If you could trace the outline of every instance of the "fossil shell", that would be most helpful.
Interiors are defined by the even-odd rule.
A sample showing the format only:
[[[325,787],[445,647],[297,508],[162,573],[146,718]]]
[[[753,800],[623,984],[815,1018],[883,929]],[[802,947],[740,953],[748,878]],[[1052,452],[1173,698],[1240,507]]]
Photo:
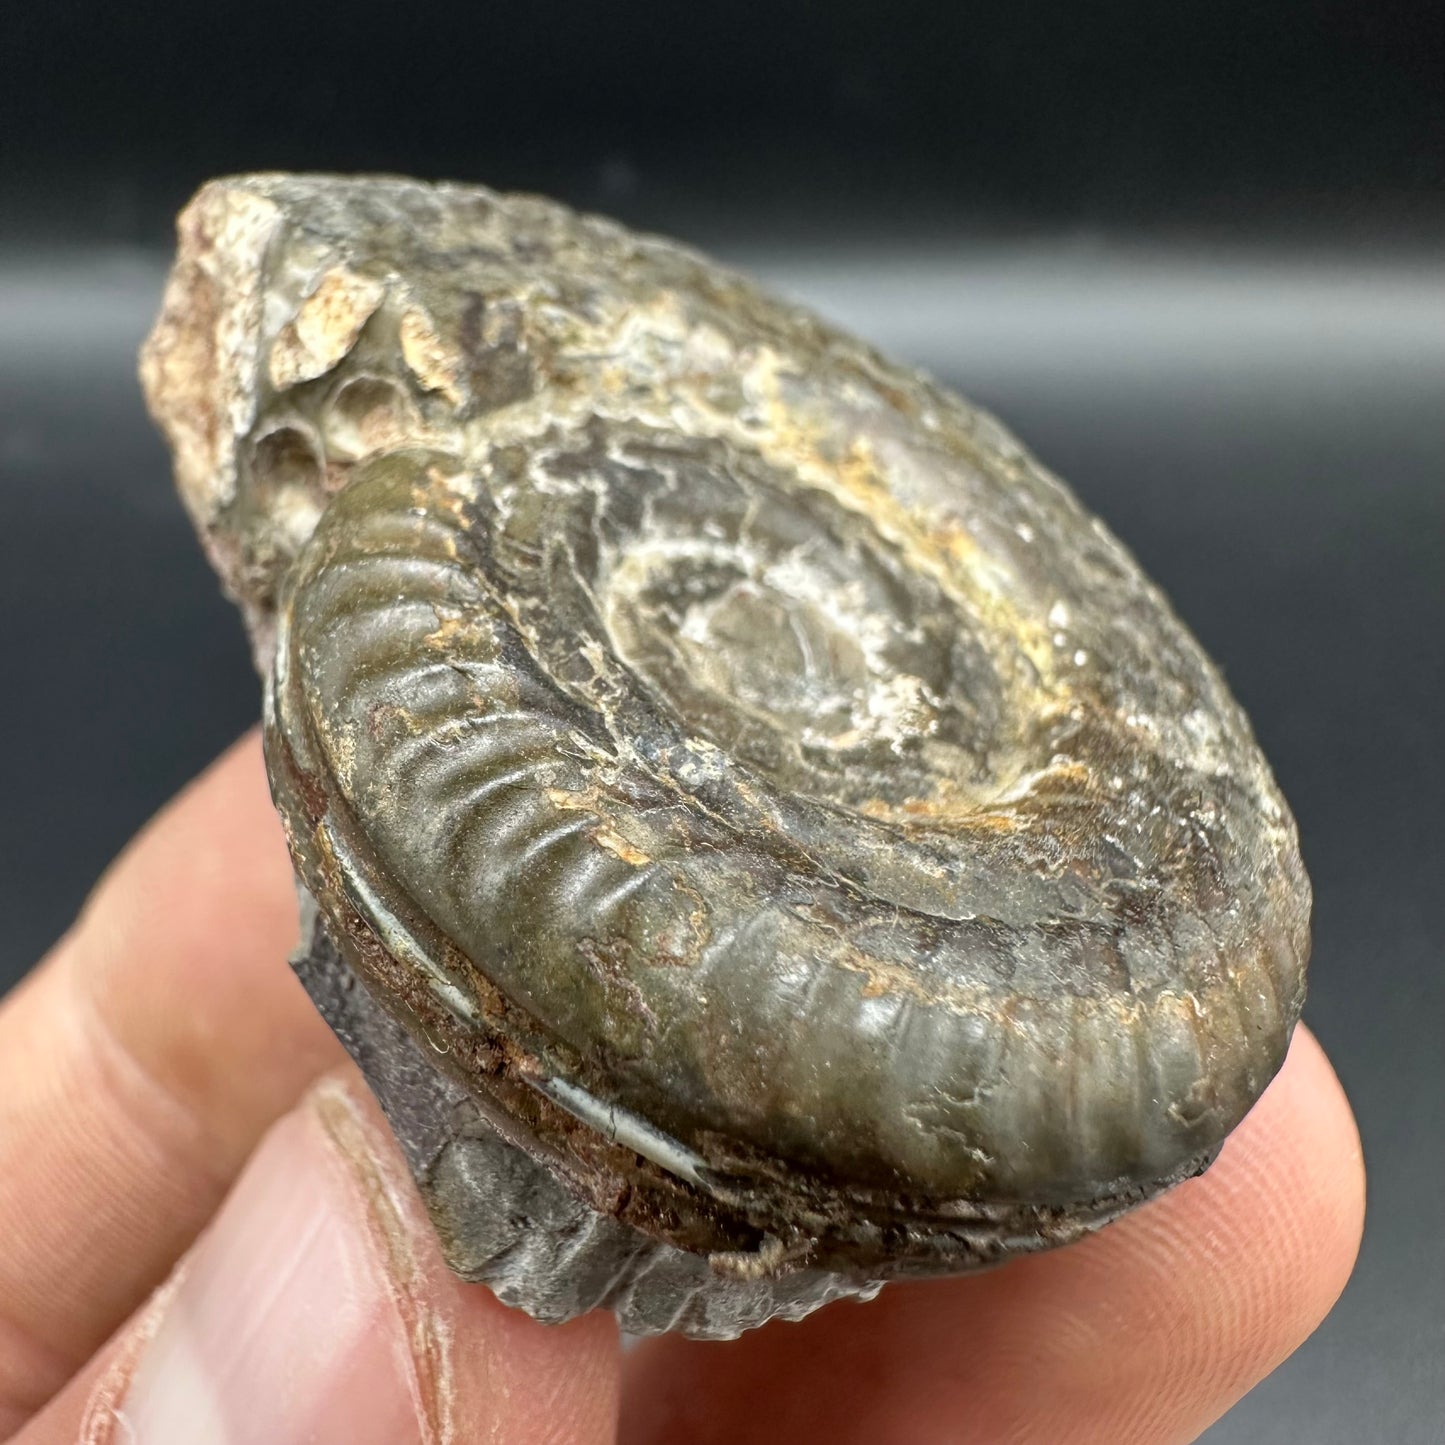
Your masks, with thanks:
[[[437,1133],[396,1079],[430,1071],[453,1121],[412,1161],[457,1268],[496,1283],[498,1245],[469,1244],[468,1199],[509,1167],[494,1155],[458,1184],[457,1137],[502,1139],[560,1211],[581,1209],[631,1242],[630,1262],[562,1308],[537,1302],[583,1256],[575,1221],[531,1230],[567,1239],[512,1296],[548,1318],[633,1293],[631,1324],[721,1333],[895,1276],[963,1270],[1072,1238],[1205,1166],[1278,1068],[1302,1002],[1310,898],[1292,821],[1240,711],[1206,657],[1123,547],[994,421],[945,390],[690,252],[538,199],[399,180],[257,176],[208,185],[182,216],[180,255],[142,367],[149,398],[174,447],[179,484],[220,574],[244,607],[266,683],[267,763],[298,871],[321,919],[308,982],[319,997],[348,969],[406,1057],[378,1087],[404,1140]],[[708,1314],[637,1282],[669,1270],[757,1289]]]

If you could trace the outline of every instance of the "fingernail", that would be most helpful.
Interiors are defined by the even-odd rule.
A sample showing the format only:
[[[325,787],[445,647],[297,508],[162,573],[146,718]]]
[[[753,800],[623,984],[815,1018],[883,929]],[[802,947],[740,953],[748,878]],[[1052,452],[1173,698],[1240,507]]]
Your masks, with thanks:
[[[286,1445],[291,1442],[346,1441],[351,1445],[400,1445],[420,1438],[418,1380],[408,1344],[404,1279],[399,1279],[395,1248],[386,1245],[397,1221],[377,1218],[388,1206],[380,1167],[369,1179],[356,1154],[367,1145],[364,1128],[346,1123],[351,1103],[341,1085],[324,1084],[268,1134],[210,1228],[193,1251],[149,1341],[145,1344],[117,1415],[114,1439],[142,1445]]]

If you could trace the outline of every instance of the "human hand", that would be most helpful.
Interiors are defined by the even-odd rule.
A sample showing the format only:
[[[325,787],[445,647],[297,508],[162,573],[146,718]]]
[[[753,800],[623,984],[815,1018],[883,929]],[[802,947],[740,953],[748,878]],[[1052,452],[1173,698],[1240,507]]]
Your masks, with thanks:
[[[253,736],[235,747],[152,823],[104,878],[75,926],[0,1010],[0,1437],[19,1445],[263,1445],[429,1445],[476,1440],[657,1445],[958,1442],[1138,1445],[1190,1440],[1292,1351],[1324,1317],[1348,1277],[1361,1233],[1364,1187],[1359,1141],[1346,1099],[1316,1041],[1301,1027],[1284,1068],[1209,1171],[1078,1245],[971,1278],[891,1286],[872,1304],[837,1303],[799,1324],[776,1323],[721,1346],[665,1337],[624,1353],[607,1315],[546,1328],[449,1275],[402,1161],[368,1093],[283,962],[297,930],[291,874]]]

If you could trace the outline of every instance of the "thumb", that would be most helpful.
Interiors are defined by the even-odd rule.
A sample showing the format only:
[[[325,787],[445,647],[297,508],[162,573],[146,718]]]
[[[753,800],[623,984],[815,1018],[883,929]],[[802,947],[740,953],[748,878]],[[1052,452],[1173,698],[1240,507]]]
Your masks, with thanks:
[[[325,1079],[267,1135],[216,1218],[162,1289],[88,1370],[18,1437],[13,1445],[45,1445],[59,1440],[121,1445],[327,1445],[442,1445],[461,1440],[608,1442],[614,1439],[618,1384],[616,1327],[604,1316],[547,1328],[502,1305],[484,1287],[463,1285],[448,1271],[396,1146],[359,1078],[348,1070]]]

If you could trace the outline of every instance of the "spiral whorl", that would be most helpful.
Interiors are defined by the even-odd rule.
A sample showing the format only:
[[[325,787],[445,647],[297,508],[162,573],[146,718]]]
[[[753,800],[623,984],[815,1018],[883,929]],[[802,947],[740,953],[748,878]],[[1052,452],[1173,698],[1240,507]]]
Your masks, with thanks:
[[[544,202],[402,181],[255,177],[203,192],[147,366],[153,404],[174,435],[183,487],[223,574],[245,601],[271,685],[267,756],[299,869],[344,954],[382,1000],[521,1141],[600,1208],[682,1248],[747,1254],[764,1273],[801,1261],[880,1272],[954,1268],[1065,1238],[1204,1165],[1280,1065],[1302,998],[1310,899],[1292,821],[1242,716],[1211,664],[1122,546],[995,422],[923,378],[689,253]],[[182,372],[231,402],[198,420]]]

